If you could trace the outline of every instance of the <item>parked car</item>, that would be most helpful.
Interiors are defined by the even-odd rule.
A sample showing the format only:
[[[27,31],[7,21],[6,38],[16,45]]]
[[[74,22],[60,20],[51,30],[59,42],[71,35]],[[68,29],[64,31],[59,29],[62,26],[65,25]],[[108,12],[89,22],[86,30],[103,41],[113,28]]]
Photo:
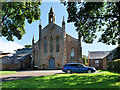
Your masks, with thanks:
[[[88,67],[82,64],[78,63],[67,63],[69,64],[65,64],[62,69],[63,72],[70,73],[91,73],[96,71],[96,69],[92,67]]]

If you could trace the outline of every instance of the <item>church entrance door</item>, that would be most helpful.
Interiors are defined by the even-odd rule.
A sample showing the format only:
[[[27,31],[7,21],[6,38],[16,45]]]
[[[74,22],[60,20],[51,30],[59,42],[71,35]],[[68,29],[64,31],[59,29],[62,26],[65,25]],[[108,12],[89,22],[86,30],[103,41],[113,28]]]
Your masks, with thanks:
[[[55,69],[55,58],[54,57],[50,57],[49,60],[49,69]]]

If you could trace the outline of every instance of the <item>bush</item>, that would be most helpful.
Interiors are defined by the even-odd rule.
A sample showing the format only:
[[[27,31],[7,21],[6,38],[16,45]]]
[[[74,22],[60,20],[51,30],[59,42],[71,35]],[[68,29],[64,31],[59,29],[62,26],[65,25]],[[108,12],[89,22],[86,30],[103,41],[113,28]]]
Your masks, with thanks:
[[[115,52],[114,55],[113,60],[118,59],[120,59],[120,47],[117,47]]]
[[[86,62],[86,58],[84,57],[82,57],[82,61],[84,65],[88,64]]]
[[[107,69],[111,71],[115,71],[120,73],[120,59],[119,59],[112,61],[108,62],[108,68]]]

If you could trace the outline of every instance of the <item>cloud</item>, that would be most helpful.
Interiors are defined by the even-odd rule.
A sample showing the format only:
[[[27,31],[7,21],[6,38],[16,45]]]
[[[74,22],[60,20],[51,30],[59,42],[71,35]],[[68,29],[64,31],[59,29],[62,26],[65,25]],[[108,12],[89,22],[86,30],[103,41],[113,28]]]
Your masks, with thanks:
[[[6,54],[6,52],[15,53],[15,51],[14,50],[20,49],[25,47],[23,45],[19,45],[18,43],[10,41],[4,41],[0,39],[0,51],[4,51]]]

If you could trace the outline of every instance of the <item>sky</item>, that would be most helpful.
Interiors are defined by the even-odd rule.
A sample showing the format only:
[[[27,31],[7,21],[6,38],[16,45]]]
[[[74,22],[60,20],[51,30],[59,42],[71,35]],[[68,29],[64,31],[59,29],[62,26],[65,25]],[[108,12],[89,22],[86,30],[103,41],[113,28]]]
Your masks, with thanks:
[[[66,33],[76,38],[77,39],[78,37],[77,32],[75,30],[74,24],[72,23],[67,23],[67,19],[68,15],[66,9],[66,7],[62,4],[58,2],[44,2],[44,0],[43,1],[39,8],[40,8],[41,12],[41,16],[40,16],[42,27],[43,29],[48,23],[48,14],[50,10],[50,9],[52,6],[55,14],[55,23],[60,26],[62,26],[62,25],[63,15],[65,19],[66,24],[65,22],[66,28]],[[34,34],[35,39],[35,43],[38,40],[39,36],[39,26],[40,20],[35,21],[31,24],[28,24],[26,19],[25,24],[25,28],[26,34],[24,34],[23,38],[21,40],[17,40],[15,36],[14,38],[14,42],[8,41],[3,37],[0,38],[0,51],[8,52],[12,52],[13,54],[14,50],[15,50],[19,48],[23,48],[24,46],[25,45],[32,44],[32,39]],[[94,44],[87,44],[83,42],[82,43],[82,51],[83,55],[88,55],[88,51],[108,51],[112,50],[118,46],[116,45],[106,45],[102,43],[98,43],[96,38],[94,42],[92,43]]]

